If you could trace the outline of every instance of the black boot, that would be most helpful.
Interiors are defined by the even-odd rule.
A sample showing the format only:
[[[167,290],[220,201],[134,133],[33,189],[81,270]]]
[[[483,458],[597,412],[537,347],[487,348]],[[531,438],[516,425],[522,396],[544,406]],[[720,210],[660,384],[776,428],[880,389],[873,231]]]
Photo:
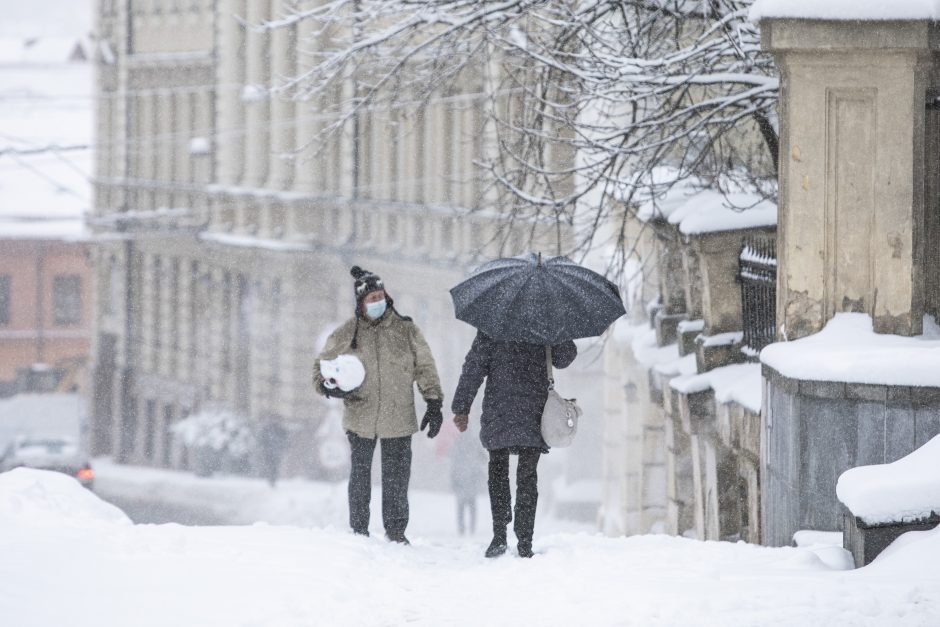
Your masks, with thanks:
[[[531,547],[531,543],[525,542],[520,541],[517,546],[518,555],[523,558],[530,558],[534,555]]]
[[[404,532],[387,532],[386,537],[388,541],[393,542],[400,544],[406,545],[410,545],[410,542],[404,534]]]
[[[537,465],[541,452],[537,449],[526,448],[520,451],[517,472],[517,487],[514,529],[518,542],[517,549],[520,557],[529,558],[533,556],[532,543],[538,496],[537,483]]]
[[[495,530],[493,538],[485,553],[485,557],[490,558],[498,557],[504,554],[507,548],[506,532],[504,528],[501,533]]]

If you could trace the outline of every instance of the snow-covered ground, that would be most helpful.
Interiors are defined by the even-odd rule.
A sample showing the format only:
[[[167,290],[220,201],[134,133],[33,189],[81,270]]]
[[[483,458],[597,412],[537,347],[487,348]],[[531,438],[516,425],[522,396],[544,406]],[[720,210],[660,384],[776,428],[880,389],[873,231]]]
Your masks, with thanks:
[[[205,478],[184,472],[114,464],[107,457],[93,460],[96,475],[95,492],[104,499],[127,509],[131,518],[147,521],[194,522],[233,525],[265,524],[345,529],[348,521],[346,482],[332,483],[295,478],[280,480],[274,489],[261,479],[222,475]],[[448,493],[412,489],[410,495],[410,521],[407,534],[439,541],[453,540],[457,537],[456,504],[455,497]],[[594,530],[594,524],[557,519],[550,515],[551,504],[543,492],[537,524],[538,532],[585,532]],[[491,523],[487,497],[482,494],[477,498],[478,520],[473,542],[486,544]],[[380,484],[377,476],[373,482],[371,533],[382,536]]]
[[[832,570],[811,549],[771,548],[658,536],[613,539],[586,533],[537,531],[535,557],[529,561],[510,555],[494,560],[483,559],[478,539],[441,538],[419,524],[419,518],[449,519],[449,513],[414,508],[410,547],[389,544],[379,536],[355,537],[341,527],[255,525],[218,527],[188,527],[175,524],[137,526],[65,475],[20,469],[0,475],[0,613],[4,624],[25,627],[68,625],[72,627],[220,626],[401,625],[794,625],[940,625],[940,530],[906,535],[868,567],[853,571]]]

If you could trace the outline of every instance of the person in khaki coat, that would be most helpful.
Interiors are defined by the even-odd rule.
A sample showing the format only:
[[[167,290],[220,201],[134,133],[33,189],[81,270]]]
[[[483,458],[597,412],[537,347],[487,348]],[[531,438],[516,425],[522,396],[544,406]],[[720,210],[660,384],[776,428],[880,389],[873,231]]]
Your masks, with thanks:
[[[420,429],[428,428],[427,437],[434,438],[441,428],[443,395],[434,359],[425,339],[411,318],[399,314],[380,277],[356,266],[350,271],[355,280],[356,315],[338,327],[329,337],[314,367],[314,386],[321,395],[343,398],[345,407],[343,425],[351,446],[351,470],[348,490],[349,494],[350,526],[355,534],[368,535],[371,492],[371,467],[376,441],[381,441],[382,499],[383,522],[387,539],[408,545],[405,533],[409,517],[408,488],[412,455],[411,436],[418,431],[413,389],[416,384],[427,405]],[[349,392],[327,387],[319,369],[319,360],[331,360],[343,354],[353,355],[361,361],[365,370],[365,378],[359,387]]]

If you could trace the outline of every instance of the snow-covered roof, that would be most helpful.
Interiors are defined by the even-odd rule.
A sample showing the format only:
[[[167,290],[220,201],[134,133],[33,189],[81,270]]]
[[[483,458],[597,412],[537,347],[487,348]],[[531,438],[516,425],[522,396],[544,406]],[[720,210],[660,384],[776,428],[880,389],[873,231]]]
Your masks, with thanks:
[[[940,20],[940,0],[768,0],[756,0],[750,10],[749,17],[751,21],[758,21],[765,18],[790,18],[838,20]]]
[[[0,14],[3,18],[0,22],[0,36],[86,36],[92,31],[95,3],[87,0],[34,0],[27,2],[20,0],[0,0]]]
[[[92,202],[92,149],[74,150],[75,146],[90,146],[93,139],[93,76],[91,63],[74,59],[75,48],[84,44],[81,37],[20,36],[0,38],[0,239],[81,239],[85,237],[84,217]]]
[[[933,513],[940,513],[940,434],[907,456],[888,464],[862,466],[850,469],[841,475],[837,484],[837,497],[856,516],[871,525],[918,520],[929,517]]]
[[[920,336],[906,337],[874,333],[871,319],[867,314],[853,313],[842,313],[836,315],[819,333],[794,341],[771,344],[762,350],[760,356],[762,362],[786,377],[803,380],[831,381],[887,385],[940,387],[940,329],[931,317],[925,317],[925,334]]]
[[[0,36],[0,68],[10,66],[48,64],[58,65],[65,62],[80,63],[89,60],[92,54],[92,43],[85,37],[51,36],[33,36],[4,37]]]

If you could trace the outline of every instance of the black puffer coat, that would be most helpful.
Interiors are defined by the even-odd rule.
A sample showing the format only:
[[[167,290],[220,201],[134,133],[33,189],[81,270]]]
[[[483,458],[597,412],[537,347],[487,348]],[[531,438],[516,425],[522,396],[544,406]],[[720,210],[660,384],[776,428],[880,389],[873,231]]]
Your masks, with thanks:
[[[540,421],[547,395],[547,379],[545,349],[540,345],[516,342],[495,341],[479,331],[466,357],[461,376],[452,403],[452,411],[457,415],[468,415],[481,383],[486,377],[480,435],[484,448],[491,450],[515,447],[532,447],[548,450],[541,436]],[[573,362],[578,352],[574,342],[570,341],[553,346],[552,360],[554,368],[564,368]]]

